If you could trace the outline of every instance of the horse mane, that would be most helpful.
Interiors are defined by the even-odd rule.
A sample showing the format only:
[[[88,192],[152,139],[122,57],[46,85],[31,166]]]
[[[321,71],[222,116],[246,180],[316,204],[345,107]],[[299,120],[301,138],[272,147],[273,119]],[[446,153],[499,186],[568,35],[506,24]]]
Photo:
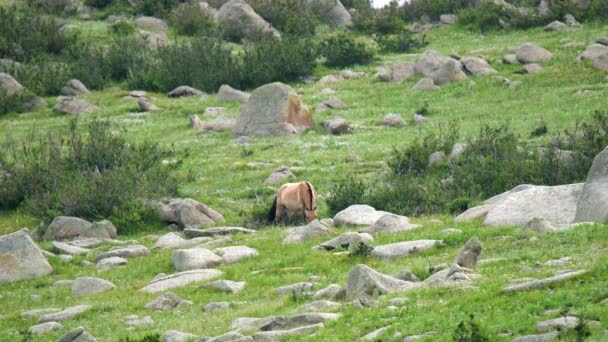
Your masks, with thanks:
[[[304,183],[307,185],[310,197],[310,208],[311,210],[314,209],[313,205],[313,201],[317,202],[316,201],[316,200],[313,187],[311,183],[307,181]]]

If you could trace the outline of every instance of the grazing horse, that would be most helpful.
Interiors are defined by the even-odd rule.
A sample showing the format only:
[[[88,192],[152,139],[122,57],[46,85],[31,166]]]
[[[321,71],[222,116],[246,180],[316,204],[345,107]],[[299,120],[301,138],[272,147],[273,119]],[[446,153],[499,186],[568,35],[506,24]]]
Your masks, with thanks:
[[[272,221],[276,224],[280,223],[285,210],[286,218],[286,222],[291,222],[296,215],[305,217],[307,223],[309,223],[317,218],[316,213],[317,206],[316,195],[314,188],[310,182],[302,182],[298,183],[286,183],[279,188],[275,197],[271,208],[268,214],[268,220]]]

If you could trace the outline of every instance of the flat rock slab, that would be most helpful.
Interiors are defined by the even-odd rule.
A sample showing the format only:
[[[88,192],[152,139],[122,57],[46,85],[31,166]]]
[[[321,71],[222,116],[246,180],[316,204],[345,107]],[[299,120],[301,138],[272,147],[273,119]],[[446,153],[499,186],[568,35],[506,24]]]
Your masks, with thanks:
[[[253,339],[257,342],[271,342],[280,341],[289,336],[293,336],[310,335],[314,334],[318,330],[324,328],[324,324],[318,323],[319,324],[314,324],[296,328],[287,330],[283,330],[265,331],[257,333],[253,335]]]
[[[551,341],[557,339],[559,335],[559,331],[553,331],[548,333],[535,335],[528,335],[519,337],[514,339],[512,342],[546,342]]]
[[[312,283],[306,282],[301,282],[293,284],[277,288],[276,288],[275,292],[276,290],[277,295],[291,294],[293,295],[300,296],[309,292],[313,285]]]
[[[246,282],[238,282],[227,280],[219,280],[200,286],[203,288],[207,288],[216,289],[220,291],[229,293],[233,294],[239,292],[245,288]]]
[[[172,264],[177,271],[185,271],[197,269],[206,269],[218,266],[223,262],[222,258],[209,250],[204,248],[193,248],[189,249],[180,249],[173,252],[172,257]]]
[[[110,257],[101,260],[96,264],[96,268],[99,270],[104,270],[116,267],[121,266],[127,265],[128,261],[129,260],[119,257]]]
[[[206,342],[254,342],[254,339],[252,337],[243,335],[237,332],[232,331],[206,340]]]
[[[55,330],[63,329],[63,325],[57,322],[46,322],[44,323],[38,324],[29,328],[28,331],[34,335],[41,335],[49,333]]]
[[[96,258],[96,263],[103,259],[111,257],[132,258],[134,257],[147,256],[150,254],[149,249],[142,245],[130,245],[132,246],[119,247],[113,248],[107,252],[99,254]]]
[[[184,231],[185,235],[191,238],[200,237],[213,237],[216,235],[229,235],[239,233],[250,234],[254,234],[255,230],[248,229],[240,227],[213,227],[215,228],[200,229],[190,228],[186,228]]]
[[[416,283],[405,281],[380,273],[365,265],[359,264],[352,269],[349,273],[346,288],[346,297],[349,299],[354,299],[378,296],[384,294],[406,291],[421,286]]]
[[[266,331],[289,330],[301,327],[338,320],[342,315],[335,313],[303,313],[290,316],[275,316],[267,323],[261,326],[259,330]]]
[[[376,341],[380,336],[384,334],[384,332],[388,330],[391,327],[389,326],[385,327],[383,327],[375,330],[361,337],[361,341]]]
[[[145,307],[150,310],[155,311],[160,311],[169,309],[177,307],[181,303],[183,302],[183,299],[174,294],[170,292],[168,292],[161,295],[155,299],[147,303]]]
[[[374,238],[370,234],[364,233],[346,232],[335,238],[320,244],[315,248],[326,250],[332,250],[340,248],[350,249],[351,248],[355,248],[361,243],[367,244],[374,241]]]
[[[0,284],[16,282],[17,281],[36,278],[49,274],[54,270],[43,255],[40,249],[32,239],[25,228],[19,231],[11,234],[0,236]]]
[[[520,291],[526,291],[541,288],[562,282],[567,280],[574,279],[589,272],[586,270],[582,270],[578,271],[573,271],[551,277],[539,280],[535,280],[530,282],[509,286],[502,289],[503,293],[515,292]]]
[[[331,311],[339,309],[341,306],[339,303],[331,301],[325,300],[319,300],[314,302],[300,306],[296,311],[297,313],[314,312],[320,312]]]
[[[70,245],[79,247],[84,248],[88,248],[96,246],[102,243],[103,241],[99,239],[95,238],[91,238],[81,237],[83,238],[79,238],[69,241],[65,242]]]
[[[537,323],[536,327],[537,331],[542,332],[546,332],[554,330],[566,330],[571,329],[578,325],[579,321],[578,317],[570,316],[561,317],[541,322]]]
[[[88,249],[76,246],[70,244],[57,241],[52,242],[52,248],[54,252],[66,254],[71,255],[87,254],[90,250]]]
[[[103,279],[92,277],[81,277],[76,279],[75,279],[72,285],[72,295],[78,296],[81,295],[87,295],[104,292],[108,290],[117,287],[112,283]]]
[[[440,240],[416,240],[414,241],[408,241],[396,243],[385,245],[377,246],[372,250],[371,255],[372,257],[383,260],[392,260],[422,251],[426,250],[431,249],[444,243]]]
[[[332,231],[328,227],[317,220],[315,220],[305,226],[301,226],[296,228],[290,229],[287,235],[283,240],[283,244],[289,244],[302,243],[321,237],[326,237],[332,235]]]
[[[93,308],[89,305],[80,305],[78,306],[72,307],[59,312],[48,314],[42,316],[38,319],[38,323],[42,323],[55,321],[57,322],[62,321],[69,320]]]
[[[382,234],[395,233],[407,231],[420,227],[421,225],[409,223],[409,217],[392,214],[386,214],[381,217],[369,227],[364,229],[360,231],[361,233],[378,234]]]
[[[257,249],[246,246],[228,246],[230,247],[225,247],[214,249],[214,252],[221,257],[224,263],[231,263],[239,261],[243,259],[250,258],[258,255],[259,254]]]
[[[26,311],[21,314],[21,318],[26,319],[43,315],[58,312],[62,310],[55,308],[44,308],[42,309],[37,309]]]
[[[379,219],[383,216],[390,213],[382,211],[378,211],[372,207],[367,205],[352,205],[347,208],[339,212],[335,215],[334,220],[335,225],[372,225]]]
[[[182,342],[195,341],[198,336],[195,335],[190,333],[181,332],[181,331],[170,330],[166,332],[165,333],[161,339],[164,342]]]
[[[322,298],[335,300],[342,299],[345,295],[345,289],[341,286],[337,284],[330,284],[329,286],[323,289],[321,289],[315,292],[312,296],[313,299],[320,299]]]
[[[191,283],[205,281],[212,279],[221,275],[223,272],[215,269],[202,269],[198,270],[194,270],[181,272],[167,276],[161,277],[152,281],[152,282],[140,290],[141,291],[149,293],[155,293],[165,291],[172,288],[184,286]]]
[[[199,237],[187,240],[182,237],[178,234],[174,232],[171,232],[162,236],[157,240],[153,246],[153,248],[167,249],[176,248],[184,248],[194,246],[211,240],[211,237]]]

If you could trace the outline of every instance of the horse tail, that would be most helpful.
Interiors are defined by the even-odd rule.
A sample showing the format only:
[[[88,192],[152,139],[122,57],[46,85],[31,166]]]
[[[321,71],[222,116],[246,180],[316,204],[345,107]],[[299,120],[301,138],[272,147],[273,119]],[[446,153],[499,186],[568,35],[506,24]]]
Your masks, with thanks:
[[[267,221],[273,223],[276,217],[277,200],[277,196],[275,196],[271,207],[267,215]]]

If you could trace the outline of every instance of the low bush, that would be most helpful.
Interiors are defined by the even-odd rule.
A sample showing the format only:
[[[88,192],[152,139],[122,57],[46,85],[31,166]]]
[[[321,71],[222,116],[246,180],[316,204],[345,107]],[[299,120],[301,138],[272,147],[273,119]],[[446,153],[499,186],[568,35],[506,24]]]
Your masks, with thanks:
[[[409,52],[415,49],[422,48],[428,44],[424,39],[424,35],[421,40],[416,39],[411,31],[408,30],[404,30],[396,34],[384,35],[379,35],[374,38],[379,47],[381,51],[385,52],[402,53]]]
[[[133,22],[126,20],[118,20],[108,26],[109,29],[112,34],[118,36],[127,36],[132,34],[136,32],[137,31],[137,27],[136,26]]]
[[[353,17],[353,25],[356,30],[363,32],[381,34],[383,35],[388,34],[395,34],[401,32],[405,27],[405,23],[400,15],[397,1],[393,0],[382,9],[357,11]]]
[[[262,0],[263,1],[253,1],[252,6],[256,12],[284,35],[308,36],[316,34],[316,28],[321,22],[321,18],[329,9],[314,1],[306,0],[275,0],[271,2]]]
[[[332,214],[333,215],[353,204],[363,203],[364,198],[366,194],[366,190],[369,186],[363,181],[355,178],[351,176],[333,184],[330,190],[330,196],[325,200]]]
[[[320,50],[320,54],[326,58],[326,65],[332,67],[346,67],[354,65],[366,65],[372,62],[376,53],[375,48],[364,42],[358,39],[354,36],[345,32],[341,32],[326,39],[321,43]]]
[[[181,1],[179,0],[137,0],[135,6],[136,12],[148,16],[153,16],[163,18],[169,17],[173,9],[177,7]]]
[[[51,96],[58,95],[61,89],[71,77],[70,67],[66,64],[60,63],[41,62],[30,64],[14,64],[0,65],[0,71],[10,75],[31,92],[40,96]]]
[[[212,34],[215,29],[215,21],[212,13],[199,5],[199,1],[189,1],[191,2],[184,3],[178,6],[173,12],[172,21],[178,33],[191,36],[196,35],[202,35],[207,36]]]
[[[400,7],[402,17],[408,21],[413,21],[418,20],[423,16],[427,16],[432,19],[437,20],[441,14],[453,14],[461,10],[475,6],[478,1],[474,0],[410,0],[412,1],[405,2],[401,8]]]
[[[62,25],[57,19],[40,14],[36,12],[23,10],[13,6],[9,7],[4,6],[0,6],[0,58],[6,58],[21,62],[28,62],[44,54],[59,54],[77,38],[66,35],[61,29]]]
[[[114,131],[110,121],[95,119],[82,131],[76,121],[72,121],[68,134],[62,136],[50,134],[43,136],[36,132],[22,144],[6,141],[0,160],[0,209],[10,209],[21,206],[33,215],[47,221],[58,215],[75,216],[90,219],[109,219],[121,229],[140,223],[149,213],[149,209],[144,203],[144,199],[154,199],[174,195],[179,181],[173,173],[175,166],[164,166],[162,160],[175,153],[172,150],[153,143],[127,143],[125,139]]]

